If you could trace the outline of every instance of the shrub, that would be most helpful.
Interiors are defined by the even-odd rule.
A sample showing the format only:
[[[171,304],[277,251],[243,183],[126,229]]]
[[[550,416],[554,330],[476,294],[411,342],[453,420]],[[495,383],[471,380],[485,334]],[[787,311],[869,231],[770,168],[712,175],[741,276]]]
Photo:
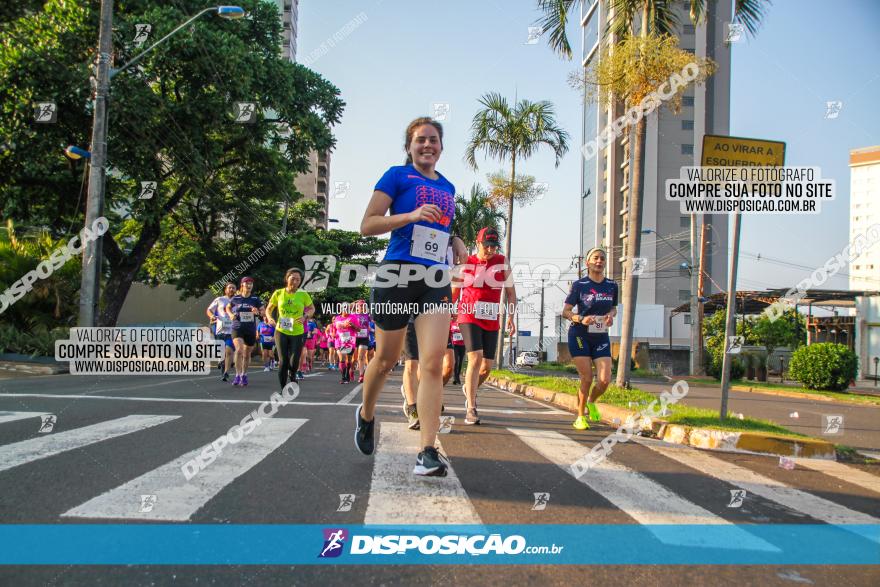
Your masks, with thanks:
[[[53,357],[55,353],[54,344],[56,340],[68,338],[69,334],[69,328],[55,328],[51,330],[44,327],[36,327],[27,332],[10,325],[1,325],[0,330],[0,353],[11,353],[35,356]]]
[[[789,369],[789,373],[792,378],[803,384],[806,388],[820,390],[843,391],[856,376],[858,365],[858,358],[846,345],[834,343],[817,343],[807,346],[800,347],[793,353]]]
[[[719,344],[709,344],[706,348],[706,354],[705,365],[706,373],[716,379],[720,380],[722,376],[724,352],[724,347]],[[731,380],[737,379],[741,379],[745,373],[745,367],[743,361],[738,357],[734,356],[731,365]]]

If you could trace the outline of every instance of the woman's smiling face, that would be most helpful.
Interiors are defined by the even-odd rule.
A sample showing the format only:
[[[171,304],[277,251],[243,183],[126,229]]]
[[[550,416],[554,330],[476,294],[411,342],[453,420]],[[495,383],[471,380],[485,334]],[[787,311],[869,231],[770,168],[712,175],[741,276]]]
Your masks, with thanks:
[[[432,124],[425,124],[416,128],[413,134],[409,147],[409,153],[414,163],[419,166],[431,168],[435,166],[442,151],[442,144],[438,130]]]

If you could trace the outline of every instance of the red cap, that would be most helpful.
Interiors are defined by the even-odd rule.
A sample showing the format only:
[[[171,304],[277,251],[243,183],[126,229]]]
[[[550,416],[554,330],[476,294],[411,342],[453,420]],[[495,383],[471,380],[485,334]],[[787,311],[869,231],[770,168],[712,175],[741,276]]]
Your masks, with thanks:
[[[253,283],[254,281],[255,280],[251,277],[246,277],[248,276],[241,278],[241,284],[243,284],[247,282]]]
[[[478,243],[482,243],[485,245],[499,245],[499,239],[498,232],[493,228],[489,227],[485,227],[479,231],[476,239]]]

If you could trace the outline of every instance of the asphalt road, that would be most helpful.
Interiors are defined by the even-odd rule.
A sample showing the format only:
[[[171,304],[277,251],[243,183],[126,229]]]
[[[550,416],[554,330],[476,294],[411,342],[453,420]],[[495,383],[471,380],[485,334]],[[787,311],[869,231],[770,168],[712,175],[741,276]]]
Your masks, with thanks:
[[[406,429],[401,411],[400,372],[392,374],[379,402],[379,447],[371,458],[356,453],[352,440],[353,412],[361,397],[356,385],[339,385],[336,374],[322,371],[302,382],[301,395],[188,482],[183,482],[179,466],[269,398],[278,387],[274,373],[255,372],[246,391],[235,389],[212,376],[120,377],[50,376],[0,380],[0,517],[4,524],[246,524],[390,525],[399,524],[578,524],[751,524],[856,523],[880,524],[880,466],[799,461],[794,471],[780,468],[776,459],[754,455],[702,451],[639,438],[616,446],[606,463],[577,480],[567,467],[613,431],[601,423],[582,433],[571,428],[571,414],[500,390],[480,391],[481,426],[463,427],[464,403],[460,389],[447,386],[443,400],[455,422],[449,433],[440,435],[441,450],[450,458],[453,474],[443,480],[410,476],[418,434]],[[697,565],[552,565],[542,565],[318,566],[306,565],[0,566],[0,585],[153,585],[205,583],[227,585],[426,585],[430,584],[521,585],[619,584],[644,580],[672,585],[714,584],[719,585],[880,585],[880,566],[779,565],[747,566]],[[748,491],[740,507],[730,507],[732,489]],[[47,413],[56,417],[52,432],[38,432]],[[535,492],[548,494],[545,509],[535,509]],[[341,494],[354,496],[349,511],[340,511]],[[142,495],[156,496],[146,507]]]

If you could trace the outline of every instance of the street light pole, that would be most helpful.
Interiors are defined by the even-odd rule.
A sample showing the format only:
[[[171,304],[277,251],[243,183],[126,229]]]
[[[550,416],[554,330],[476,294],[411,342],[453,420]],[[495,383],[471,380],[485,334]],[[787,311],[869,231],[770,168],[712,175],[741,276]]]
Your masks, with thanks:
[[[102,216],[105,196],[105,184],[106,143],[108,120],[108,102],[110,82],[113,77],[136,63],[146,54],[173,35],[207,12],[214,11],[223,18],[242,18],[246,12],[238,6],[214,6],[202,10],[116,70],[110,68],[110,55],[112,48],[112,28],[113,0],[101,0],[101,16],[99,34],[99,49],[96,76],[96,87],[91,145],[91,156],[85,224],[86,228],[91,229],[96,219]],[[80,308],[78,326],[83,327],[96,327],[100,292],[101,257],[103,237],[96,233],[96,238],[85,244],[84,248],[80,295]]]
[[[99,33],[99,47],[96,76],[97,84],[94,103],[90,166],[85,221],[85,226],[90,229],[95,221],[103,215],[104,199],[107,121],[107,100],[109,95],[113,0],[102,0]],[[82,327],[95,326],[98,310],[102,245],[104,237],[97,235],[97,239],[91,239],[85,244],[82,263],[79,319],[78,324]]]
[[[700,341],[699,322],[697,318],[699,312],[698,285],[699,276],[696,270],[698,266],[697,251],[697,227],[698,225],[696,215],[692,214],[690,217],[690,248],[691,252],[690,267],[690,351],[689,355],[690,359],[690,365],[689,373],[692,375],[698,375],[700,366]]]
[[[544,317],[545,313],[544,308],[544,284],[545,280],[543,278],[541,281],[541,302],[539,326],[539,358],[544,350],[543,341]]]
[[[734,219],[732,240],[733,244],[728,285],[725,331],[723,346],[724,350],[721,383],[721,395],[720,416],[724,420],[727,416],[728,393],[730,384],[730,378],[733,356],[728,352],[730,337],[736,335],[735,323],[736,283],[737,275],[741,220],[741,213],[735,213]]]

